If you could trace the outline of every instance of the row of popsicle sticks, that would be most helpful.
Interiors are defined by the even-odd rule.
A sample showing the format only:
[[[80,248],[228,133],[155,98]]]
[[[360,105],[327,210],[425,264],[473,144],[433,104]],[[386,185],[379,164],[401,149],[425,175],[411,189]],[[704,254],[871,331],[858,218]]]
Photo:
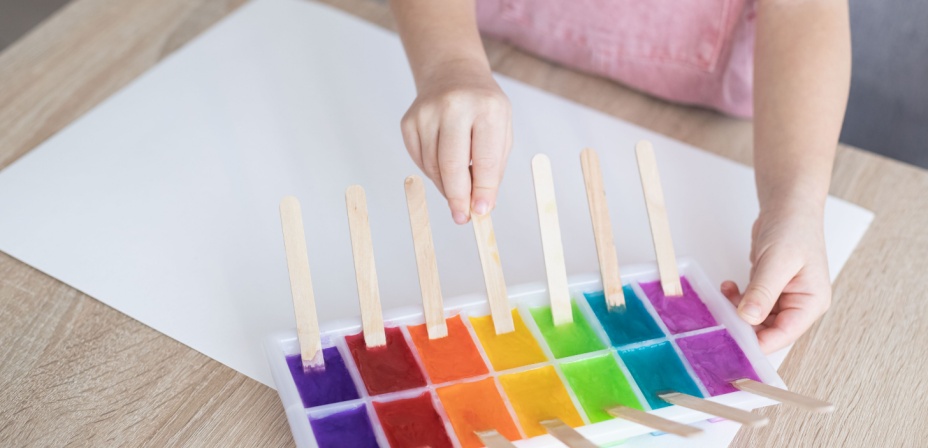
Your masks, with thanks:
[[[325,369],[300,207],[295,197],[286,197],[281,201],[280,210],[300,347],[304,370]],[[365,345],[370,348],[385,346],[386,340],[365,193],[362,187],[355,185],[346,190],[346,201]],[[532,167],[546,273],[554,323],[560,325],[571,323],[573,319],[550,160],[542,153],[532,159]],[[413,175],[404,181],[427,331],[430,339],[445,337],[447,333],[437,264],[426,202],[424,183],[420,177]],[[593,149],[584,149],[581,153],[581,163],[605,297],[611,311],[623,312],[624,296],[599,158]],[[640,141],[636,146],[636,153],[663,293],[668,297],[681,296],[682,292],[656,160],[652,146],[648,141]],[[492,221],[488,212],[484,215],[471,214],[493,322],[497,335],[512,332],[514,327]],[[690,395],[671,391],[660,396],[667,402],[751,426],[760,426],[768,423],[765,417]],[[751,380],[742,378],[731,384],[738,389],[816,412],[831,411],[831,404]],[[607,410],[612,415],[661,431],[687,437],[701,433],[700,429],[625,406],[618,406]],[[548,432],[569,447],[596,446],[558,419],[541,422]],[[507,440],[492,428],[477,433],[488,447],[512,446]]]
[[[532,168],[546,274],[554,324],[560,325],[572,322],[572,315],[565,260],[557,209],[551,163],[547,156],[539,154],[532,159]],[[581,163],[606,303],[610,309],[623,309],[625,300],[605,191],[602,171],[597,153],[591,149],[581,151]],[[636,145],[636,152],[663,292],[669,297],[682,296],[682,288],[677,266],[654,152],[650,142],[642,141]],[[514,330],[495,239],[490,218],[489,214],[472,216],[495,329],[498,334],[510,332]],[[443,316],[438,316],[435,325],[444,325]],[[420,261],[420,279],[422,274],[422,265]],[[412,231],[416,234],[416,223]],[[409,191],[407,179],[407,198]]]

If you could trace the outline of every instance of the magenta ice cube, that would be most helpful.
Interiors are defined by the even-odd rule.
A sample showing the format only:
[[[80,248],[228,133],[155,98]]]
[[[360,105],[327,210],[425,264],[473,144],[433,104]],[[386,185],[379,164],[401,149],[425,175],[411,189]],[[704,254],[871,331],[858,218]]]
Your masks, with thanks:
[[[681,297],[666,297],[659,281],[639,284],[671,333],[676,334],[711,327],[718,325],[715,319],[688,281],[685,277],[681,277],[681,281],[683,293]]]
[[[737,390],[730,382],[743,378],[760,381],[752,365],[740,347],[727,330],[722,329],[693,336],[677,339],[677,344],[710,394],[714,396],[733,392]]]

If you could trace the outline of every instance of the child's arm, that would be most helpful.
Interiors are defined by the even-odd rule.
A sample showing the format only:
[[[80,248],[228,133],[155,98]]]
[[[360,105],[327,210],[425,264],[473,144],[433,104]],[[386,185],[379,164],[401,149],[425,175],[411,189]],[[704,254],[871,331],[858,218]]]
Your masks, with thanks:
[[[733,283],[727,282],[721,288],[734,303],[740,300],[739,313],[747,322],[758,326],[758,337],[764,351],[769,353],[789,345],[805,332],[830,306],[831,290],[823,233],[823,209],[829,186],[834,156],[847,101],[850,79],[850,38],[847,0],[759,0],[755,57],[755,115],[754,164],[761,212],[753,228],[751,280],[742,298]]]
[[[511,143],[510,103],[491,75],[491,70],[478,33],[473,0],[424,1],[420,0],[391,0],[391,5],[416,83],[418,96],[402,120],[401,129],[408,152],[414,161],[446,197],[455,222],[462,224],[469,220],[471,210],[479,214],[489,212],[495,206],[497,190],[503,174]]]

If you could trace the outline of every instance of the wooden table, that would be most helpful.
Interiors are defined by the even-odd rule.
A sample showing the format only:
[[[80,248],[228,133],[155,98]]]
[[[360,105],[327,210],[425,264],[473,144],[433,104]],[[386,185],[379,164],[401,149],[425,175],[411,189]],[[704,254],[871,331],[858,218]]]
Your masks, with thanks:
[[[0,438],[0,446],[125,445],[285,446],[293,444],[277,393],[0,252]],[[831,193],[875,211],[877,219],[834,285],[834,306],[821,322],[798,341],[779,373],[797,392],[830,398],[838,405],[835,414],[815,416],[780,406],[765,409],[773,424],[761,429],[742,430],[734,444],[738,446],[925,446],[928,440],[928,197],[928,172],[849,147],[839,148]],[[105,99],[243,2],[239,0],[76,0],[0,55],[0,168],[5,167]],[[671,105],[595,77],[580,74],[546,62],[497,42],[486,42],[494,70],[604,112],[740,162],[751,164],[752,124],[702,110]],[[394,28],[386,5],[372,0],[326,0],[336,6],[386,28]]]

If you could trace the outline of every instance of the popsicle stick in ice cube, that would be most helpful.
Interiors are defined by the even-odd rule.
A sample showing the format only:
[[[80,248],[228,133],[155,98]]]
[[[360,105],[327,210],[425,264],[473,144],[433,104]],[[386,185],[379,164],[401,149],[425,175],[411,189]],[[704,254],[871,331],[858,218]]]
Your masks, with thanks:
[[[545,154],[537,154],[532,160],[532,164],[535,192],[540,228],[545,266],[554,325],[560,325],[572,322],[572,311],[568,286],[564,253],[562,242],[550,159]]]
[[[515,445],[508,440],[496,430],[488,430],[484,431],[476,431],[474,432],[487,448],[515,448]]]
[[[432,339],[441,338],[449,334],[444,316],[442,295],[434,247],[427,206],[423,180],[418,175],[411,175],[405,179],[405,190],[418,271],[418,275],[422,297],[428,337]]]
[[[589,207],[593,226],[594,240],[597,251],[606,302],[610,308],[625,307],[625,302],[611,222],[606,199],[603,178],[598,155],[593,149],[587,148],[581,152],[581,163]]]
[[[626,420],[660,431],[684,437],[692,437],[704,432],[699,428],[684,424],[671,420],[643,411],[629,407],[623,406],[617,406],[606,410],[611,416]]]
[[[820,413],[826,413],[834,411],[834,405],[831,403],[772,386],[750,379],[740,379],[730,383],[737,389],[774,400],[784,404],[789,405],[813,412]]]
[[[672,404],[736,422],[749,427],[758,427],[766,425],[769,421],[767,417],[749,412],[741,409],[725,405],[683,393],[672,392],[658,395],[661,399]]]
[[[490,308],[496,334],[503,334],[513,332],[515,328],[508,301],[508,297],[497,244],[495,234],[489,212],[483,215],[472,213],[472,223],[475,233],[481,265],[483,270]]]
[[[648,141],[641,140],[637,143],[636,148],[637,161],[655,250],[662,289],[666,297],[678,297],[683,295],[682,287],[676,261],[671,235],[668,217],[656,160],[652,144]]]
[[[320,331],[316,311],[315,302],[300,204],[294,196],[287,196],[282,199],[279,207],[292,296],[297,326],[297,330],[303,370],[323,370],[325,366],[320,337]]]
[[[538,422],[547,430],[549,434],[569,448],[595,448],[598,446],[587,439],[577,431],[559,419],[553,419]]]
[[[349,226],[360,304],[364,339],[367,348],[386,346],[386,338],[381,307],[378,280],[376,273],[365,191],[360,185],[353,185],[346,190],[346,198]]]

